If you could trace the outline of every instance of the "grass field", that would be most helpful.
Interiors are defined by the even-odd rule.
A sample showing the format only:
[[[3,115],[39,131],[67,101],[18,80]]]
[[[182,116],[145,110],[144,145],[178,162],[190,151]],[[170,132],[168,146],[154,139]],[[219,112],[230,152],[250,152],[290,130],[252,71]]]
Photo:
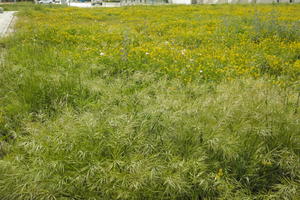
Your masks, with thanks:
[[[156,6],[85,9],[65,7],[51,7],[21,3],[16,5],[2,5],[7,10],[19,10],[15,34],[0,40],[1,59],[0,72],[0,200],[53,199],[237,199],[275,199],[298,200],[300,195],[300,11],[300,5],[240,5]]]

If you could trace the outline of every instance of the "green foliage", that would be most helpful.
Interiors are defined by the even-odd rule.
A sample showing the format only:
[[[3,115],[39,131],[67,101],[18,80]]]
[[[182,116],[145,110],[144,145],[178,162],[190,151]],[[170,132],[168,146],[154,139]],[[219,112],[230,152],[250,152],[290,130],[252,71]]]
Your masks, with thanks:
[[[46,6],[29,6],[21,4],[16,34],[1,40],[0,87],[0,200],[49,199],[247,199],[297,199],[300,195],[300,173],[299,52],[299,33],[297,21],[298,14],[290,11],[299,10],[297,6],[258,6],[262,13],[268,13],[275,8],[281,13],[267,19],[256,13],[245,14],[244,10],[251,10],[251,6],[170,6],[130,7],[106,9],[50,8]]]
[[[79,112],[67,105],[58,116],[49,119],[41,114],[35,121],[29,120],[25,121],[23,127],[27,134],[18,136],[0,164],[0,190],[2,199],[58,198],[101,199],[151,199],[155,198],[170,199],[196,199],[201,198],[228,199],[246,196],[253,198],[273,196],[279,198],[283,196],[295,198],[299,189],[299,130],[298,114],[293,114],[297,97],[296,93],[288,93],[289,103],[285,101],[285,94],[292,91],[285,91],[262,80],[244,80],[222,83],[218,85],[210,84],[199,85],[195,83],[185,85],[175,80],[157,79],[153,74],[136,73],[126,78],[116,78],[108,82],[100,77],[89,84],[97,85],[97,93],[101,93],[98,98],[85,104],[84,109]],[[19,185],[12,190],[13,185]]]

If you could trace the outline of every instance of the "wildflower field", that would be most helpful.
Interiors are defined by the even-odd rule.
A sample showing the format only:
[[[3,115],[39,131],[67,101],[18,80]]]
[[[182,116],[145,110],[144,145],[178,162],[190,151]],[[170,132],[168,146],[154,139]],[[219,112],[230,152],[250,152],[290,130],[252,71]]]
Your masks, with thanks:
[[[0,40],[0,200],[53,199],[234,199],[276,199],[297,200],[300,196],[300,4],[282,5],[245,5],[139,6],[115,8],[96,8],[88,9],[57,6],[45,6],[21,3],[13,5],[2,5],[7,10],[19,10],[14,34]]]

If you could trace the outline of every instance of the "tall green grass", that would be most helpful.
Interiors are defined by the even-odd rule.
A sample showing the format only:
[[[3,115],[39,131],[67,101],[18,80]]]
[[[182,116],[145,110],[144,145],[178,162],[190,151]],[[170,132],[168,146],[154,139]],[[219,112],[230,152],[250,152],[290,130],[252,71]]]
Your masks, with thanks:
[[[207,80],[199,76],[187,81],[160,70],[155,66],[128,57],[127,52],[136,42],[130,32],[130,27],[120,33],[121,37],[106,30],[101,30],[105,37],[100,45],[110,47],[120,40],[123,48],[120,60],[109,58],[94,58],[92,53],[75,58],[81,49],[75,47],[81,43],[73,39],[55,44],[57,30],[46,23],[50,19],[43,18],[40,24],[33,19],[45,16],[45,12],[52,16],[61,11],[42,7],[35,9],[29,7],[21,12],[19,22],[16,34],[1,40],[1,53],[3,57],[0,67],[0,200],[49,199],[261,199],[288,199],[297,200],[300,195],[300,138],[299,77],[298,71],[287,68],[282,71],[269,71],[263,52],[275,52],[287,60],[296,61],[298,50],[286,52],[276,51],[276,47],[266,46],[257,57],[263,57],[256,64],[260,77],[236,76],[228,80],[224,77],[211,75]],[[227,28],[228,38],[214,38],[223,45],[233,45],[243,31],[239,25],[234,25],[234,21],[249,23],[257,34],[251,40],[258,43],[270,34],[276,35],[286,42],[299,42],[298,30],[292,26],[287,30],[293,35],[286,35],[282,23],[266,24],[258,19],[232,18],[223,18],[224,26],[214,32],[216,36]],[[73,23],[68,31],[86,35],[92,31],[83,23],[80,30],[71,29],[77,21],[68,20]],[[76,16],[81,23],[88,20],[81,9],[75,10]],[[177,41],[185,45],[197,45],[187,38],[178,37]],[[116,23],[114,16],[103,13],[105,23]],[[84,45],[93,48],[96,44],[88,40]],[[179,12],[182,7],[172,7]]]
[[[28,118],[22,121],[22,132],[11,144],[4,144],[1,151],[6,155],[0,162],[0,199],[153,199],[266,199],[270,198],[281,199],[295,199],[299,194],[299,131],[299,113],[295,113],[297,94],[288,89],[284,90],[270,84],[264,80],[239,80],[217,84],[193,84],[185,85],[175,80],[157,79],[151,74],[136,73],[125,80],[119,77],[109,83],[101,78],[89,84],[97,85],[98,98],[88,101],[79,111],[71,106],[66,106],[54,117],[50,118],[41,113],[35,115],[35,120]]]

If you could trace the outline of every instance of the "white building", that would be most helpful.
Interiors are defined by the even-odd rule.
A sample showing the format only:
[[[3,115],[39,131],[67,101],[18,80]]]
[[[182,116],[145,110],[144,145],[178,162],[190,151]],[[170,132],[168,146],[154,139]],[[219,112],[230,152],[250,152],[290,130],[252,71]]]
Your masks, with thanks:
[[[281,3],[300,3],[300,0],[169,0],[169,3],[174,4],[188,4],[186,5],[193,4],[227,4],[225,3],[232,4],[240,4],[255,3],[264,4]]]
[[[185,5],[194,4],[227,4],[225,3],[232,4],[239,4],[256,3],[264,4],[281,3],[300,3],[300,0],[170,0],[166,3],[175,4],[187,4]]]
[[[170,3],[177,4],[192,4],[192,0],[170,0]]]

